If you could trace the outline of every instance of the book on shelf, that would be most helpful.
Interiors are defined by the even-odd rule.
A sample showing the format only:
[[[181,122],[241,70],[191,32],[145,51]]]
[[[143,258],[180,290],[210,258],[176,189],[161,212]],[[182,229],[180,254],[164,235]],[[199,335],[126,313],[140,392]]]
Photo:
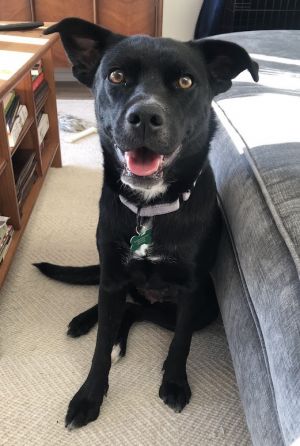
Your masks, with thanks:
[[[44,73],[42,72],[33,80],[32,85],[32,90],[35,92],[42,83],[44,80]]]
[[[36,163],[35,151],[28,149],[21,149],[16,151],[12,159],[14,174],[17,193],[21,188],[28,175],[32,169],[34,170]]]
[[[14,90],[13,90],[8,93],[7,93],[3,99],[3,101],[4,113],[6,114],[16,94]]]
[[[0,264],[4,259],[7,252],[12,239],[13,234],[14,230],[12,226],[7,224],[7,222],[9,218],[10,217],[0,216]]]
[[[18,196],[18,202],[20,214],[22,217],[22,212],[25,199],[26,199],[30,192],[33,185],[36,181],[38,177],[36,170],[34,170],[31,175],[27,178],[25,183],[24,183],[23,187]]]
[[[8,231],[6,235],[3,239],[0,246],[0,264],[1,264],[5,257],[7,253],[9,247],[12,240],[13,233],[14,231],[12,226],[8,226]]]
[[[36,155],[34,150],[24,149],[17,150],[12,158],[13,169],[14,173],[16,188],[17,197],[20,210],[21,210],[24,201],[30,191],[32,186],[37,178],[37,174],[36,170],[37,162]]]
[[[26,120],[28,116],[28,111],[26,106],[22,104],[21,104],[18,109],[17,115],[14,121],[12,128],[10,132],[8,132],[8,137],[9,145],[12,149],[14,147],[22,130]]]
[[[48,114],[44,113],[42,113],[38,126],[38,132],[39,144],[41,144],[42,143],[49,128],[49,119]]]
[[[36,118],[37,124],[39,124],[39,123],[44,112],[45,111],[41,110],[37,113]]]
[[[18,113],[19,118],[20,117],[22,125],[23,124],[25,124],[25,122],[28,116],[28,111],[26,105],[22,104],[19,106]]]
[[[42,65],[42,61],[40,60],[35,64],[31,70],[31,76],[33,80],[38,77],[41,72],[42,74],[43,69]]]
[[[13,100],[10,106],[5,115],[6,125],[7,132],[10,132],[12,129],[15,119],[16,119],[20,103],[20,97],[17,95],[15,95]]]
[[[37,110],[38,109],[42,106],[43,102],[44,102],[49,90],[48,83],[44,80],[40,85],[34,92],[34,99]]]
[[[7,222],[9,219],[9,217],[1,216],[0,214],[0,240],[4,237],[7,231]]]

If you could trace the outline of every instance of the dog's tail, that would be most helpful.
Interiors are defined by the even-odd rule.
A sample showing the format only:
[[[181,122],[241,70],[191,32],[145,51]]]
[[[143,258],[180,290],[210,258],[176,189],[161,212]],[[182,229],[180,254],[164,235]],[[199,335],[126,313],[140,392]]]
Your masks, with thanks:
[[[49,263],[43,262],[41,263],[34,263],[33,265],[37,267],[43,274],[55,280],[60,281],[65,283],[81,285],[95,285],[99,284],[100,280],[100,265],[95,265],[79,267],[67,266],[62,266],[56,265]]]

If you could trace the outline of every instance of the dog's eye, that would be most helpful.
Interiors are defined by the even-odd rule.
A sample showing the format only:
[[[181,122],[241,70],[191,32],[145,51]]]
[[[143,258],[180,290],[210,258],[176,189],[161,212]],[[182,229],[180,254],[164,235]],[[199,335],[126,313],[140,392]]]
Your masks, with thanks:
[[[192,79],[190,76],[183,76],[178,79],[176,83],[179,88],[183,89],[187,89],[191,88],[193,84],[193,80]]]
[[[109,81],[115,84],[118,84],[125,83],[125,77],[124,73],[120,70],[115,70],[111,72],[108,77]]]

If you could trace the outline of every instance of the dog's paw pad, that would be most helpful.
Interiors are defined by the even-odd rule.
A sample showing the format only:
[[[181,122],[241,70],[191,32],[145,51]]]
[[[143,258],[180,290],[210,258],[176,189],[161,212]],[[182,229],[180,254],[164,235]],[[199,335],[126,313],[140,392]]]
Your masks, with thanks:
[[[171,408],[177,413],[181,412],[185,406],[189,403],[191,395],[191,391],[187,380],[180,381],[182,382],[177,382],[163,381],[159,390],[159,395],[166,405],[167,405]]]
[[[85,398],[79,399],[76,394],[72,401],[70,402],[68,410],[65,421],[65,426],[70,430],[84,426],[93,421],[97,419],[100,409],[100,405],[95,402],[96,401],[91,401]]]

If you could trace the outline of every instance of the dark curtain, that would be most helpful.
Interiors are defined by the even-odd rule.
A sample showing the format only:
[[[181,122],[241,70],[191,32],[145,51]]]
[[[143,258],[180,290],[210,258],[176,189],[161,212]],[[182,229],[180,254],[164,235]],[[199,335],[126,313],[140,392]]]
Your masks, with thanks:
[[[198,19],[195,30],[194,38],[197,39],[213,35],[220,33],[219,27],[224,5],[226,0],[204,0]]]

